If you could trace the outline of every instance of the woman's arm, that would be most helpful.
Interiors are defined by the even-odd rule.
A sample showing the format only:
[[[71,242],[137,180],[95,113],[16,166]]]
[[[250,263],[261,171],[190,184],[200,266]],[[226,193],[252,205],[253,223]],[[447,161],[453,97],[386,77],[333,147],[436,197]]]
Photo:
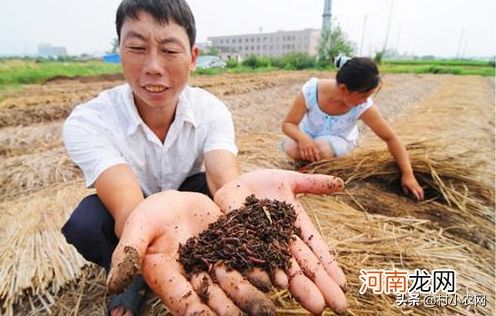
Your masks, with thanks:
[[[402,184],[404,188],[412,192],[419,201],[424,199],[424,193],[422,188],[418,183],[414,175],[408,155],[405,147],[401,142],[392,128],[388,123],[381,115],[376,105],[373,105],[362,114],[361,118],[364,123],[369,126],[376,135],[386,142],[389,150],[399,167],[402,173]]]
[[[295,100],[291,109],[284,120],[282,125],[282,129],[283,133],[297,142],[299,149],[301,157],[306,160],[312,161],[316,161],[320,160],[320,154],[318,149],[315,143],[311,137],[299,129],[299,125],[307,110],[303,94],[300,92]]]

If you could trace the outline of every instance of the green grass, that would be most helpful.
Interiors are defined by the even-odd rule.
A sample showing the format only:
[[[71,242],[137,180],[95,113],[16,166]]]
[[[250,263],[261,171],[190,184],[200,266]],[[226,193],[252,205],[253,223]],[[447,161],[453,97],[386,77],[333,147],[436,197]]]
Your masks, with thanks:
[[[382,73],[412,73],[421,74],[425,73],[442,74],[467,75],[495,76],[495,68],[489,62],[473,61],[447,60],[386,60],[378,67]],[[254,73],[267,72],[277,70],[284,70],[272,66],[260,68],[252,68],[238,65],[238,67],[222,69],[198,69],[192,74],[196,75],[200,74],[207,75],[216,75],[222,73],[233,73],[237,74],[244,73]],[[319,70],[337,71],[332,66],[326,67],[319,67],[317,66],[310,69]]]
[[[484,61],[459,60],[458,60],[383,60],[382,65],[422,65],[427,66],[425,65],[432,66],[452,66],[475,67],[491,67],[490,62]]]
[[[495,71],[494,62],[463,60],[384,60],[380,66],[380,71],[387,73],[419,73],[417,74],[425,73],[444,74],[467,75],[495,76]]]
[[[387,63],[383,64],[379,67],[381,73],[414,73],[421,74],[425,73],[442,74],[467,75],[495,76],[495,68],[488,66],[457,66],[431,65],[392,65]]]
[[[37,62],[33,60],[7,59],[9,60],[0,60],[0,91],[4,91],[7,89],[18,89],[26,84],[38,84],[56,76],[78,76],[107,74],[118,73],[122,73],[122,67],[118,64],[111,64],[97,61],[87,62],[71,62],[49,61]],[[420,74],[424,73],[491,76],[495,76],[495,70],[494,63],[477,61],[453,60],[384,60],[380,67],[380,71],[384,73],[415,73]],[[238,65],[237,67],[221,69],[198,69],[192,75],[217,75],[223,73],[241,74],[244,73],[258,73],[269,72],[282,69],[273,66],[257,68],[254,69],[246,66]],[[314,67],[313,70],[325,70],[321,67]],[[336,71],[333,67],[330,71]]]
[[[0,89],[17,85],[41,83],[50,78],[57,76],[78,76],[108,74],[122,72],[122,67],[118,64],[112,64],[101,62],[61,62],[51,61],[38,63],[34,61],[10,60],[0,61]]]

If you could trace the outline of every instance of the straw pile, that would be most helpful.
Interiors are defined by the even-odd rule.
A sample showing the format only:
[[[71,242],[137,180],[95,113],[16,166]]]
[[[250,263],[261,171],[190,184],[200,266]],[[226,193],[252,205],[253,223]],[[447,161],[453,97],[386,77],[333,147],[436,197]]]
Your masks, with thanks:
[[[349,288],[347,296],[352,314],[359,315],[381,314],[386,315],[403,315],[411,312],[417,315],[431,315],[435,313],[465,314],[466,306],[430,309],[423,307],[406,308],[395,306],[396,295],[373,295],[367,292],[363,295],[358,294],[362,282],[358,278],[361,269],[403,269],[412,272],[416,267],[430,271],[434,269],[451,268],[457,271],[457,291],[459,295],[479,293],[488,295],[489,303],[495,298],[492,294],[494,273],[491,269],[491,251],[472,245],[467,245],[466,240],[453,238],[444,234],[442,230],[429,228],[429,221],[413,218],[384,216],[364,213],[330,197],[318,197],[312,196],[303,198],[304,205],[311,215],[328,243],[337,254],[339,262],[347,276]],[[281,309],[281,314],[304,314],[302,310],[294,309],[294,305],[286,303],[286,309]],[[489,309],[477,308],[480,314],[491,315]],[[284,306],[283,300],[280,305]]]
[[[5,99],[0,101],[0,127],[24,125],[24,126],[42,122],[46,122],[65,118],[72,110],[74,106],[97,96],[102,89],[108,88],[116,85],[116,82],[97,82],[93,83],[64,83],[54,86],[33,86],[26,89],[20,94],[8,93]]]
[[[62,146],[62,121],[55,121],[50,123],[38,124],[27,126],[7,127],[2,129],[2,133],[0,133],[0,156],[10,157],[43,152],[49,150]]]
[[[11,198],[20,194],[27,194],[55,184],[66,183],[81,178],[81,171],[74,165],[65,152],[64,148],[59,147],[39,154],[32,154],[9,158],[5,159],[0,162],[0,181],[2,185],[0,189],[0,198],[4,199]]]
[[[26,295],[32,300],[37,299],[41,307],[56,304],[55,294],[71,279],[78,277],[81,273],[81,269],[87,262],[77,253],[73,247],[66,243],[60,233],[60,228],[82,197],[89,194],[89,190],[83,189],[83,182],[80,180],[63,186],[56,186],[21,198],[0,203],[0,219],[3,224],[0,233],[0,248],[2,252],[0,259],[0,299],[2,303],[1,311],[7,315],[13,315],[13,305],[21,302]]]

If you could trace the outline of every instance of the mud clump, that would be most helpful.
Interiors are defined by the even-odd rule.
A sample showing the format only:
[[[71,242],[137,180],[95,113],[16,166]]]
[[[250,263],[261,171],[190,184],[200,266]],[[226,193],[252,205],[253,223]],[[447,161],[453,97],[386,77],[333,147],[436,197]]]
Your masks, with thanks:
[[[117,265],[116,270],[120,272],[116,273],[112,271],[108,278],[108,287],[109,293],[114,294],[122,293],[129,285],[136,274],[141,274],[141,267],[140,258],[138,252],[133,248],[127,245],[124,249],[125,259]]]
[[[286,271],[289,267],[291,254],[289,250],[289,244],[291,236],[300,234],[300,229],[294,226],[297,216],[292,204],[275,200],[263,199],[259,200],[252,195],[247,197],[244,206],[220,217],[217,221],[213,223],[197,237],[190,238],[184,245],[180,245],[179,252],[179,259],[188,274],[203,271],[210,272],[215,264],[222,263],[226,265],[228,269],[234,269],[241,272],[257,267],[273,273],[278,268]]]

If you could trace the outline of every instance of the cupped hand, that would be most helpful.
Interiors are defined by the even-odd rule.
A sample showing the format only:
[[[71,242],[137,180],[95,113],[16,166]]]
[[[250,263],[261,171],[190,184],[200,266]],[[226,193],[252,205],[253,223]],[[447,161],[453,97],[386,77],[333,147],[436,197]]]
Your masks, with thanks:
[[[150,287],[174,315],[242,315],[242,310],[250,315],[275,315],[275,307],[268,297],[248,282],[239,272],[227,270],[224,266],[220,265],[213,268],[216,284],[207,273],[194,274],[188,279],[182,265],[177,260],[179,256],[179,244],[185,244],[190,237],[197,236],[222,215],[220,208],[210,199],[204,195],[198,193],[171,191],[166,191],[149,196],[131,213],[124,226],[120,241],[113,254],[111,269],[107,283],[110,292],[119,292],[125,289],[134,275],[141,273]]]
[[[417,201],[422,201],[424,198],[424,192],[422,188],[419,184],[414,175],[412,174],[403,174],[401,180],[402,185],[405,191],[409,191],[410,192],[416,197]]]
[[[307,160],[311,162],[319,161],[321,158],[319,149],[318,149],[316,144],[313,139],[309,136],[305,134],[302,138],[298,140],[298,145],[300,153],[300,155],[302,159]]]
[[[246,196],[253,194],[259,199],[268,198],[287,202],[293,205],[297,214],[296,226],[301,229],[301,236],[295,236],[289,247],[293,255],[291,267],[286,271],[278,271],[273,278],[275,285],[282,287],[288,286],[292,294],[299,300],[303,307],[315,314],[320,314],[327,305],[336,312],[345,312],[347,308],[346,298],[344,294],[346,287],[346,280],[344,275],[327,245],[311,221],[308,215],[295,196],[299,193],[330,194],[343,189],[344,183],[340,178],[326,175],[311,175],[290,171],[266,169],[243,174],[236,179],[223,186],[215,195],[214,200],[225,213],[243,206]]]

